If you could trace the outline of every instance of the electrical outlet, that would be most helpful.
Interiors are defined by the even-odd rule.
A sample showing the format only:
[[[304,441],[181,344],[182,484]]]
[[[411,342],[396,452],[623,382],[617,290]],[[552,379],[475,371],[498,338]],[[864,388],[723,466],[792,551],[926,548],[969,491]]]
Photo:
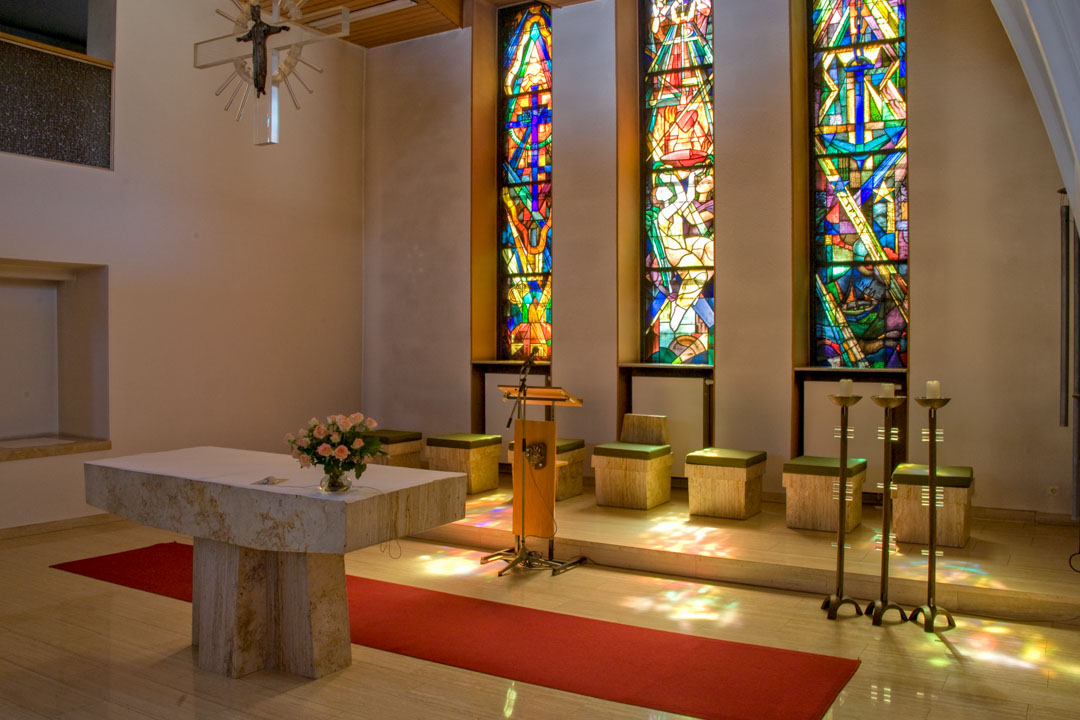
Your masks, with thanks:
[[[1048,496],[1056,496],[1059,491],[1059,486],[1048,486],[1046,491]]]

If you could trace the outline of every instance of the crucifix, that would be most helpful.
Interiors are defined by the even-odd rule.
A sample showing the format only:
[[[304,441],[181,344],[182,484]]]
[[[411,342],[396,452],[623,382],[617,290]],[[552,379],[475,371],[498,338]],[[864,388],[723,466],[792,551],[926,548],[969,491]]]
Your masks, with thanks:
[[[311,43],[348,36],[351,15],[346,7],[336,7],[304,17],[299,9],[306,0],[272,0],[272,14],[269,24],[262,20],[259,0],[230,0],[240,13],[236,18],[219,9],[216,13],[233,22],[233,33],[194,44],[194,67],[201,69],[232,63],[233,71],[214,94],[220,95],[232,86],[232,91],[225,106],[227,112],[243,89],[236,117],[239,122],[245,111],[253,88],[255,93],[253,114],[253,142],[258,146],[278,143],[278,85],[284,85],[295,107],[299,110],[299,103],[289,77],[296,79],[309,93],[314,92],[297,72],[297,65],[302,64],[317,72],[323,71],[301,57],[303,47]],[[281,14],[283,7],[289,17],[289,24],[283,24]]]

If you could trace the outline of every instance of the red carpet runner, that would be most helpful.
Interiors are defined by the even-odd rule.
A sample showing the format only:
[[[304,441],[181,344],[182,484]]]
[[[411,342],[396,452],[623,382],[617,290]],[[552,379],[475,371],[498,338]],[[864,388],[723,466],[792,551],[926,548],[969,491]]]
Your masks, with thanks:
[[[821,718],[858,667],[859,661],[666,632],[548,612],[358,577],[347,576],[352,643],[520,681],[599,698],[704,718],[782,720]],[[164,543],[140,549],[55,565],[59,569],[190,602],[192,593],[192,547],[178,543]]]

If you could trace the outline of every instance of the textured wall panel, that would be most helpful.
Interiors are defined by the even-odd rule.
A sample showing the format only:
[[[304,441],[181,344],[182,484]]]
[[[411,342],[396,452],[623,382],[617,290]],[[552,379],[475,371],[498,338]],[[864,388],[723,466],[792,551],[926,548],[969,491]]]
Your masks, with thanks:
[[[110,118],[112,70],[10,43],[0,43],[0,151],[16,153],[106,168],[110,167]]]

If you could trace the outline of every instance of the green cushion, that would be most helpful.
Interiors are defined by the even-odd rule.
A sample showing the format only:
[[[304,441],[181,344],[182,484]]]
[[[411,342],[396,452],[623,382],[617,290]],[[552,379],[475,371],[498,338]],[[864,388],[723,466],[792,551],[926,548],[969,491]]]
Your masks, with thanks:
[[[801,456],[784,463],[783,472],[793,474],[827,476],[839,476],[839,457]],[[860,458],[848,458],[848,472],[849,476],[866,470],[867,460]]]
[[[971,488],[973,481],[973,468],[969,466],[939,466],[937,470],[937,484],[944,487]],[[892,480],[893,484],[928,485],[929,479],[929,470],[928,465],[908,463],[902,463],[893,471]]]
[[[501,444],[502,440],[502,435],[491,435],[460,433],[431,437],[427,438],[427,446],[446,447],[464,449],[474,449],[482,447]]]
[[[367,431],[360,434],[365,437],[376,437],[384,444],[390,445],[417,441],[422,439],[422,433],[414,431],[404,431],[389,429],[380,429],[373,431]]]
[[[598,445],[593,449],[593,455],[625,458],[629,459],[650,460],[665,456],[671,453],[671,445],[652,445],[616,442]]]
[[[583,439],[565,438],[557,438],[556,454],[565,453],[584,448],[585,444]],[[509,451],[513,452],[514,448],[514,441],[509,442]]]
[[[746,468],[766,461],[767,455],[766,451],[747,451],[710,447],[687,454],[685,464],[705,465],[740,468]]]

